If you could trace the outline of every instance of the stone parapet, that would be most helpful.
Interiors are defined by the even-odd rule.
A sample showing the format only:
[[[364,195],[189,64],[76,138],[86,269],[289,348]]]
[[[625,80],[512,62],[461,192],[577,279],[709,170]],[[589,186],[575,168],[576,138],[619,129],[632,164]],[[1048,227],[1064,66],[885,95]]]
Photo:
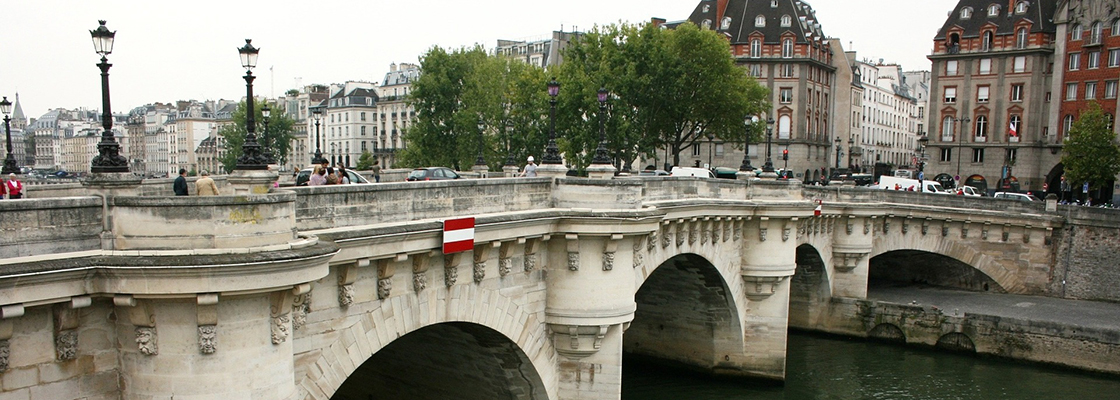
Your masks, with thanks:
[[[110,199],[112,242],[111,249],[124,250],[164,249],[213,249],[254,247],[285,243],[296,238],[294,214],[296,197],[294,193],[282,191],[277,193],[251,196],[183,196],[157,197],[115,197]]]

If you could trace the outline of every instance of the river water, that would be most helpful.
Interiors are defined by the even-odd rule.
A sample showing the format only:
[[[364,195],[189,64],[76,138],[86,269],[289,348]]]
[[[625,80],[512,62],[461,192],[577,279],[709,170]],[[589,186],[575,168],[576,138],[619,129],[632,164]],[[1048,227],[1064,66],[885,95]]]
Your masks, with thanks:
[[[925,400],[987,400],[1120,399],[1120,378],[972,355],[951,354],[934,350],[871,342],[855,339],[791,332],[788,343],[786,380],[784,385],[752,381],[744,382],[713,380],[684,371],[661,368],[624,360],[622,400],[723,400],[740,399],[763,400],[777,399],[794,400],[902,399]]]

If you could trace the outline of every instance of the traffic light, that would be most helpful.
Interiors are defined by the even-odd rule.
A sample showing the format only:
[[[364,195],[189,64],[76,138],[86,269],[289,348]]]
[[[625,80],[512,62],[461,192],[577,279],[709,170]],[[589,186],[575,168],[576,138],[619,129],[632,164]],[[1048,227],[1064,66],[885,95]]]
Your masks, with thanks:
[[[783,149],[782,159],[784,160],[788,160],[789,158],[789,153],[788,149]]]

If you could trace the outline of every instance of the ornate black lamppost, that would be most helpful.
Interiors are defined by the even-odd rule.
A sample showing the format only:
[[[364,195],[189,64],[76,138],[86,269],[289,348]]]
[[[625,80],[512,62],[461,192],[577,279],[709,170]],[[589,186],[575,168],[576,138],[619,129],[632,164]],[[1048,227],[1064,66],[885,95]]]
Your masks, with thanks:
[[[854,142],[854,138],[850,137],[849,136],[848,145],[849,143],[848,152],[848,157],[847,164],[850,171],[850,173],[854,173],[853,171],[854,169],[852,163],[852,157]]]
[[[609,92],[605,88],[601,87],[598,92],[599,112],[599,132],[600,140],[591,164],[600,165],[609,165],[613,163],[607,151],[606,144],[604,118],[606,111],[606,103]]]
[[[256,66],[259,49],[251,46],[251,39],[245,39],[246,43],[243,47],[238,49],[243,67],[247,69],[244,78],[246,82],[247,97],[246,102],[246,134],[242,149],[242,154],[238,157],[235,168],[237,170],[267,170],[272,160],[268,153],[258,144],[255,132],[254,98],[252,88],[252,83],[255,78],[250,71]]]
[[[97,54],[102,56],[101,61],[97,66],[101,69],[102,86],[103,116],[102,114],[103,131],[101,141],[97,144],[99,155],[92,158],[91,173],[129,173],[128,160],[120,154],[120,147],[112,134],[112,115],[110,105],[108,71],[112,64],[107,63],[107,55],[112,52],[115,35],[115,31],[109,31],[105,25],[106,21],[98,20],[100,25],[97,29],[90,31]]]
[[[557,105],[556,97],[559,92],[560,84],[554,77],[547,83],[550,107],[550,120],[549,141],[545,150],[545,154],[542,158],[542,165],[560,165],[563,161],[560,155],[555,139],[555,125],[556,103]]]
[[[771,144],[773,133],[773,125],[775,121],[771,116],[767,120],[767,156],[766,161],[763,167],[763,173],[771,173],[775,172],[772,161],[771,156]]]
[[[514,129],[513,123],[507,120],[505,127],[506,131],[507,151],[508,152],[507,157],[505,161],[504,166],[517,166],[517,161],[513,152],[512,140],[512,136]]]
[[[478,129],[477,157],[474,166],[481,166],[486,165],[483,152],[484,146],[484,138],[483,134],[485,127],[484,121],[480,115],[477,123]]]
[[[918,148],[918,179],[923,181],[924,177],[924,167],[927,159],[926,148],[929,140],[927,136],[923,135],[918,138],[919,145]]]
[[[744,145],[744,157],[739,169],[741,171],[753,171],[754,167],[750,164],[749,153],[749,148],[752,125],[758,121],[758,116],[750,116],[744,120],[746,130],[745,128]]]
[[[961,158],[963,158],[963,153],[962,148],[965,129],[967,125],[970,121],[970,117],[965,117],[961,118],[955,118],[953,122],[961,122],[961,127],[958,139],[957,169],[955,177],[958,186],[962,185],[961,184],[960,179],[960,168]]]
[[[838,136],[834,141],[835,143],[835,148],[836,152],[835,161],[835,168],[838,169],[840,168],[841,148],[841,140]]]
[[[320,126],[321,112],[318,108],[313,111],[313,117],[315,125],[315,149],[314,156],[310,162],[314,165],[318,165],[328,161],[323,158],[320,146]]]
[[[7,100],[5,95],[0,102],[0,113],[3,113],[4,117],[3,116],[6,138],[6,148],[7,152],[3,167],[0,171],[3,175],[13,174],[19,174],[20,171],[12,153],[12,146],[10,130],[10,115],[12,103]]]
[[[270,121],[271,109],[266,103],[261,109],[262,117],[262,121],[261,138],[265,137],[268,133],[268,126]]]

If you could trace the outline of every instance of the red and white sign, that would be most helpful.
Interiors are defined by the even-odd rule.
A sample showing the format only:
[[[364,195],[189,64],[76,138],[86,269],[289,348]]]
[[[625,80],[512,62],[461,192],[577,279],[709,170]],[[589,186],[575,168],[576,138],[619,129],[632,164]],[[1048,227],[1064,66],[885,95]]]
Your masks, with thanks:
[[[443,223],[443,254],[449,254],[461,252],[473,249],[474,244],[475,222],[475,217],[446,220]]]
[[[814,216],[821,216],[822,212],[822,202],[824,201],[818,200],[818,205],[814,210]]]

